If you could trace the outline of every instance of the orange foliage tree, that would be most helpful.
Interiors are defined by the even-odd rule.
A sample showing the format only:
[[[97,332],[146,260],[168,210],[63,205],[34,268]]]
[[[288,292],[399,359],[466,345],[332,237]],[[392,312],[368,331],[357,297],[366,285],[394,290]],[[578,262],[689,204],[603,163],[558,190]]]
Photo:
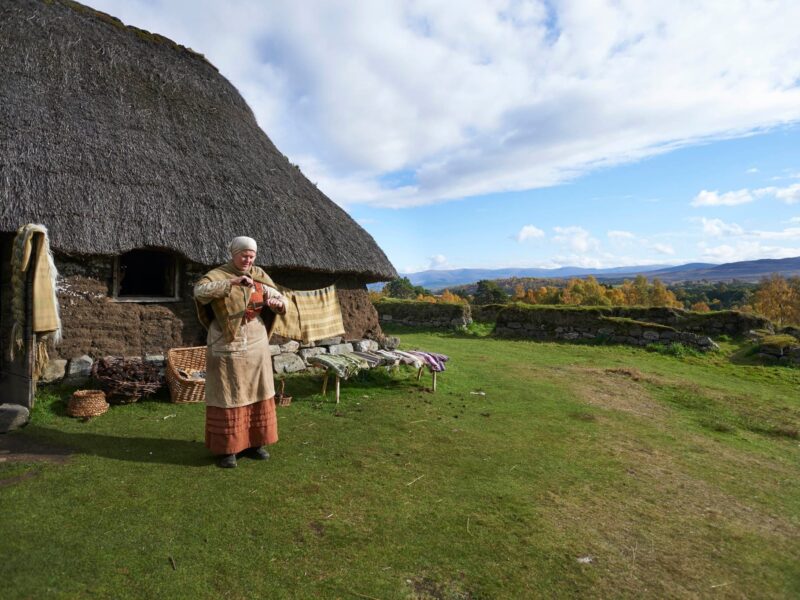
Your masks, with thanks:
[[[754,293],[753,306],[754,310],[773,321],[779,326],[794,324],[800,325],[800,277],[795,277],[788,279],[776,274],[774,274],[768,278],[762,280],[758,290]]]

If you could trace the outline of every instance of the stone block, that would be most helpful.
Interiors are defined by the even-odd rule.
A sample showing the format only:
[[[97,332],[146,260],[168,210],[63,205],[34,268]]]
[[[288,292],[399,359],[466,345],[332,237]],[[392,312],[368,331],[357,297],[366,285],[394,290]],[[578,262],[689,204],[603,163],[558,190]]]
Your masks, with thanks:
[[[64,378],[66,371],[67,361],[63,359],[50,359],[45,368],[44,372],[39,380],[39,383],[45,384],[58,381]]]
[[[26,407],[14,404],[5,403],[0,405],[0,433],[4,433],[21,428],[28,423],[30,416],[29,411]]]
[[[658,341],[660,337],[658,332],[651,330],[645,330],[642,335],[642,338],[650,342]]]
[[[562,335],[563,339],[568,340],[574,340],[580,338],[580,333],[574,332],[569,332]]]
[[[400,339],[395,336],[386,336],[381,339],[380,345],[381,348],[389,351],[394,350],[398,348],[400,343]]]
[[[305,361],[296,354],[290,353],[286,353],[273,357],[273,370],[277,373],[291,373],[304,370],[306,367]]]
[[[294,353],[298,351],[300,347],[300,343],[296,341],[292,340],[284,344],[280,345],[280,349],[281,353]]]
[[[87,380],[91,375],[91,369],[94,361],[89,355],[84,355],[70,360],[67,366],[65,380],[71,383],[79,384]]]
[[[323,339],[324,340],[318,340],[316,343],[317,346],[328,346],[340,344],[343,342],[343,337],[339,336],[335,336],[335,337]]]
[[[272,357],[276,356],[280,354],[281,354],[281,346],[279,345],[269,345],[269,350]]]
[[[144,358],[145,362],[160,365],[164,365],[165,361],[165,358],[163,354],[146,354]]]
[[[328,352],[331,354],[341,354],[351,352],[353,352],[353,345],[349,343],[342,343],[328,346]]]
[[[379,349],[378,343],[373,340],[364,339],[353,343],[354,349],[358,351],[365,352],[375,351],[375,350]]]
[[[307,366],[309,357],[315,356],[327,353],[327,349],[323,347],[315,347],[313,348],[299,349],[298,355],[304,362]]]

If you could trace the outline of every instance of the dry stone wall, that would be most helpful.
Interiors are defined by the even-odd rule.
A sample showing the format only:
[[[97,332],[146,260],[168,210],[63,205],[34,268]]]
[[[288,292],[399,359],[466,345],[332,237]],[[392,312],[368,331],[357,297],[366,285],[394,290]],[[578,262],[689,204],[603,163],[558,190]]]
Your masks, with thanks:
[[[339,336],[313,343],[300,344],[294,340],[284,344],[271,344],[270,351],[272,356],[273,370],[276,374],[286,374],[312,369],[308,359],[313,356],[324,354],[340,354],[344,352],[361,351],[373,351],[379,349],[379,344],[376,340],[366,339],[345,342],[343,337]],[[95,359],[87,354],[69,359],[51,359],[40,382],[46,384],[62,382],[80,386],[89,380]],[[165,366],[165,356],[161,354],[149,354],[142,356],[126,356],[126,358],[138,358],[157,365],[162,368],[162,378]]]
[[[446,329],[456,329],[463,328],[473,322],[469,304],[443,303],[433,303],[390,299],[376,302],[375,305],[382,324],[391,323],[405,326],[439,328]]]
[[[669,308],[536,306],[514,304],[508,306],[498,313],[494,334],[502,337],[525,338],[540,340],[599,340],[640,346],[656,343],[667,343],[678,342],[703,350],[716,348],[713,338],[723,334],[733,336],[744,335],[753,330],[772,330],[772,325],[767,319],[735,311],[701,313]]]

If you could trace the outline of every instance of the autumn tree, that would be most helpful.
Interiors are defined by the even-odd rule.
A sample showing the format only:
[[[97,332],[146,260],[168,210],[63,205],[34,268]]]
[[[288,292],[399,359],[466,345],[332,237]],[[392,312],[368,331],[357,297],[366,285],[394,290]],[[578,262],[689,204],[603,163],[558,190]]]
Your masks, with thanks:
[[[465,302],[465,301],[462,297],[455,294],[446,289],[442,293],[440,298],[441,302],[448,303],[457,303],[461,304]]]
[[[753,306],[755,311],[770,319],[779,326],[790,324],[800,324],[800,278],[794,277],[788,280],[778,274],[774,274],[768,278],[762,280],[758,290],[754,293]]]

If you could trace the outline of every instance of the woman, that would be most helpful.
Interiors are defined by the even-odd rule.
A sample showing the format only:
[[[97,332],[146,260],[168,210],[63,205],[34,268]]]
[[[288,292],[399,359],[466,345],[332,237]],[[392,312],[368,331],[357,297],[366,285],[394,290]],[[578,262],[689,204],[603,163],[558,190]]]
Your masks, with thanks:
[[[270,456],[264,446],[278,441],[271,356],[268,343],[274,317],[268,310],[261,314],[265,307],[277,313],[285,313],[287,300],[275,289],[275,284],[263,270],[254,265],[257,249],[256,241],[248,237],[237,237],[230,244],[231,261],[206,274],[193,288],[200,320],[208,330],[206,378],[206,446],[219,457],[218,466],[226,468],[236,467],[237,452],[265,461]]]

